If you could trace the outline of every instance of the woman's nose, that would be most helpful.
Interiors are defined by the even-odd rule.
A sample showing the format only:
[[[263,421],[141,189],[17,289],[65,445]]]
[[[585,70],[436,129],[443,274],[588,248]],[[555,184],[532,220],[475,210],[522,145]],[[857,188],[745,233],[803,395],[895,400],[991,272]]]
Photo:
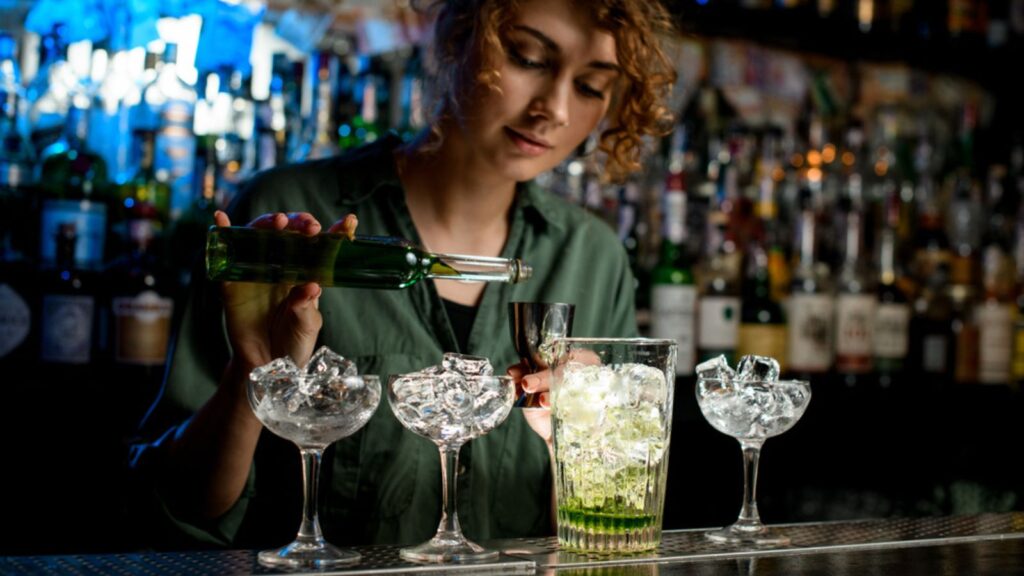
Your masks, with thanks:
[[[563,79],[555,76],[551,81],[540,86],[531,107],[532,115],[541,117],[555,126],[568,126],[570,113],[570,103],[572,84],[571,79]]]

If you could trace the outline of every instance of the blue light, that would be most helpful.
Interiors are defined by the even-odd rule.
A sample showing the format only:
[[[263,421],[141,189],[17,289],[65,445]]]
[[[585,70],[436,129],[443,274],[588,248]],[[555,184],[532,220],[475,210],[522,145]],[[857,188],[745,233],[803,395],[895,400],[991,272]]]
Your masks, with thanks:
[[[125,199],[123,203],[124,203],[125,208],[131,208],[135,205],[134,199],[129,197]]]
[[[69,280],[71,276],[71,272],[67,270],[63,270],[60,275],[62,280],[67,281]]]
[[[704,6],[708,4],[709,0],[697,0],[697,4]]]
[[[339,127],[338,132],[341,137],[346,137],[350,136],[352,131],[351,126],[344,124]]]

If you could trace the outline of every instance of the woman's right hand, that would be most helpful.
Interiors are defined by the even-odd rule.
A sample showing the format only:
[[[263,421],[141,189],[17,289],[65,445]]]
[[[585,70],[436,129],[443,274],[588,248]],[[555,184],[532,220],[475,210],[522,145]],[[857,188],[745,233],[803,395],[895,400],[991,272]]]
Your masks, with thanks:
[[[322,323],[318,305],[322,289],[316,282],[297,285],[249,283],[245,282],[222,282],[222,292],[228,336],[233,350],[232,365],[245,373],[276,358],[288,355],[300,366],[306,363],[312,354]],[[281,212],[261,215],[249,223],[249,227],[274,230],[288,230],[311,236],[321,232],[321,225],[311,214],[303,212],[286,214]],[[358,222],[354,215],[350,214],[330,227],[329,232],[340,232],[353,236]],[[226,213],[218,210],[214,216],[216,226],[230,226],[231,222]]]

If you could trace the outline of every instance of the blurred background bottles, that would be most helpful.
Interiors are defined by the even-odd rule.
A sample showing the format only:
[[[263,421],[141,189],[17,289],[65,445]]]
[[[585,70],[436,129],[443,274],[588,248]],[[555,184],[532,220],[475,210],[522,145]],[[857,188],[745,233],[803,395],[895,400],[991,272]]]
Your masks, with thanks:
[[[1021,3],[926,2],[870,3],[874,10],[860,12],[843,3],[709,3],[669,1],[683,35],[668,42],[681,77],[670,102],[678,118],[671,135],[645,141],[644,170],[624,184],[605,181],[593,135],[561,165],[537,178],[541,184],[606,221],[619,234],[635,275],[641,333],[680,341],[679,376],[691,376],[696,363],[711,356],[767,352],[783,359],[787,373],[853,385],[893,387],[923,374],[948,382],[1002,384],[1024,381],[1024,218],[1020,200],[1024,170],[1024,128],[1007,75],[985,71],[1012,62],[1024,42]],[[217,11],[187,1],[172,6],[110,2],[90,20],[54,11],[50,0],[24,1],[0,18],[0,220],[0,357],[42,359],[41,270],[97,276],[97,361],[112,369],[122,363],[113,301],[131,294],[103,292],[114,277],[150,278],[173,327],[200,259],[213,211],[227,206],[255,172],[299,161],[328,157],[379,139],[389,132],[409,141],[426,125],[423,47],[430,21],[401,4],[357,2],[351,10],[302,11],[289,2],[217,3]],[[721,13],[773,24],[751,28],[749,42],[721,39]],[[155,353],[139,372],[143,379],[159,380]],[[796,50],[772,48],[788,37],[799,37]],[[884,46],[914,47],[906,54]],[[147,292],[133,279],[134,295]]]

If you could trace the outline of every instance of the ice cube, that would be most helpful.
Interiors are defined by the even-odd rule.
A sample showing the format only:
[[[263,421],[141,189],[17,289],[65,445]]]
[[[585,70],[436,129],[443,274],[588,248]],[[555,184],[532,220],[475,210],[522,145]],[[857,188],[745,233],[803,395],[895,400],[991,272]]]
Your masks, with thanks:
[[[474,404],[473,395],[464,376],[450,372],[438,376],[438,387],[444,409],[454,418],[459,419],[467,418],[471,416]]]
[[[657,368],[643,364],[623,364],[618,371],[622,384],[628,388],[629,407],[637,407],[660,406],[664,405],[667,399],[667,384],[664,372]]]
[[[699,379],[720,381],[724,383],[730,382],[735,375],[734,370],[729,366],[726,358],[723,354],[696,365],[695,371]]]
[[[453,370],[467,376],[492,376],[494,373],[493,368],[487,358],[483,357],[448,352],[443,355],[442,362],[442,367],[447,370]]]
[[[778,380],[780,370],[778,362],[773,358],[764,356],[750,355],[743,356],[737,366],[737,370],[734,379],[742,381],[750,381],[773,382]]]
[[[339,355],[331,350],[326,346],[322,346],[316,350],[305,367],[305,372],[309,374],[329,374],[333,376],[354,376],[358,374],[357,368],[354,362]]]
[[[268,383],[274,380],[293,378],[299,374],[300,370],[290,357],[284,357],[273,360],[269,363],[254,369],[250,374],[250,380],[261,383]]]

